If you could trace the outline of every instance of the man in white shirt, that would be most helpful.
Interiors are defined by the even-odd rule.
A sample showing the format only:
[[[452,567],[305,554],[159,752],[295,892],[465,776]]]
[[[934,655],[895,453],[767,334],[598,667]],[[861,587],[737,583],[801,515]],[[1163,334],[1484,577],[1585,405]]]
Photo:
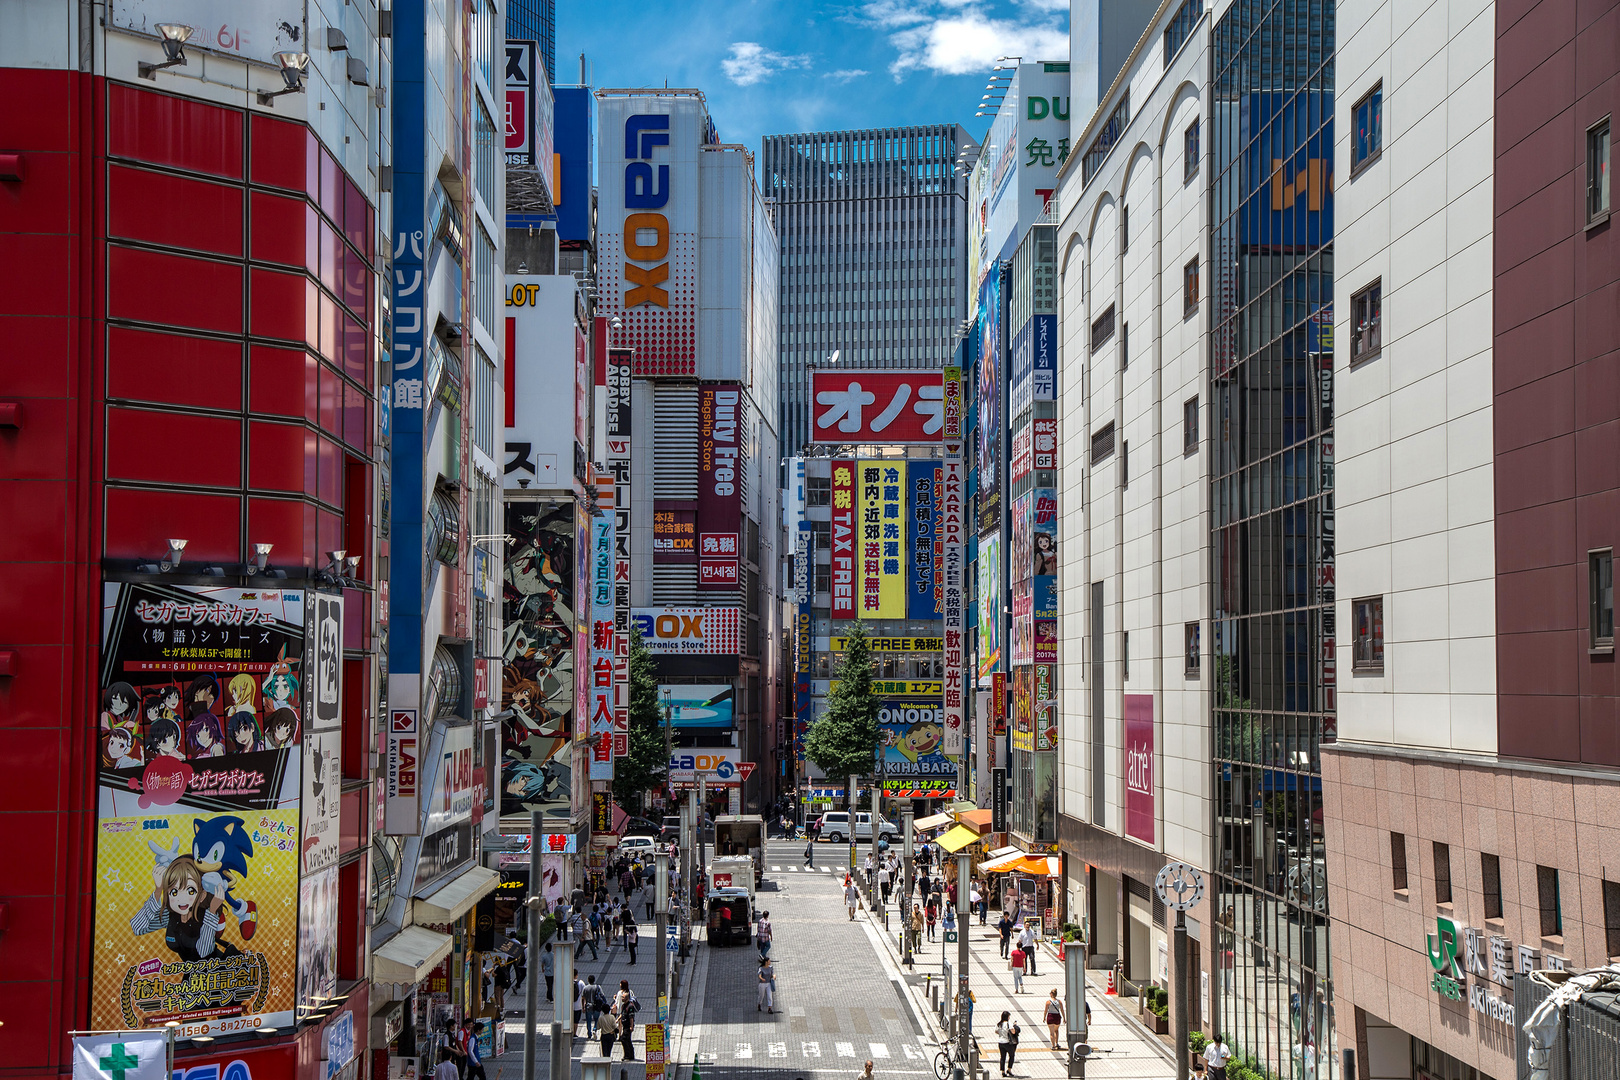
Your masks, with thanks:
[[[1027,975],[1034,977],[1037,973],[1035,953],[1036,934],[1031,924],[1027,921],[1019,938],[1019,944],[1026,954]]]
[[[859,898],[859,893],[855,885],[852,880],[844,889],[844,899],[848,910],[850,922],[854,920]]]
[[[1204,1060],[1209,1069],[1209,1080],[1226,1080],[1226,1066],[1232,1056],[1231,1050],[1221,1037],[1217,1037],[1205,1046],[1203,1053]]]
[[[447,1046],[440,1051],[440,1060],[433,1073],[433,1080],[460,1080],[460,1075],[450,1050]]]

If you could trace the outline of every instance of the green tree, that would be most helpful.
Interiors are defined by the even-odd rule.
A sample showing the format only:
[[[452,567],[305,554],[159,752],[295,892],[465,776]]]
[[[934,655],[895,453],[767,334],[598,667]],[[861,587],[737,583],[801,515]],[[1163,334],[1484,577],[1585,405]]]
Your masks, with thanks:
[[[631,640],[628,665],[630,687],[628,756],[615,760],[613,791],[615,801],[626,811],[643,812],[647,793],[662,786],[667,772],[665,733],[652,657],[636,631]]]
[[[832,779],[845,782],[850,775],[867,775],[873,771],[878,737],[878,701],[873,692],[874,667],[864,627],[857,622],[848,635],[844,654],[835,673],[836,684],[829,697],[825,714],[808,727],[804,754]]]

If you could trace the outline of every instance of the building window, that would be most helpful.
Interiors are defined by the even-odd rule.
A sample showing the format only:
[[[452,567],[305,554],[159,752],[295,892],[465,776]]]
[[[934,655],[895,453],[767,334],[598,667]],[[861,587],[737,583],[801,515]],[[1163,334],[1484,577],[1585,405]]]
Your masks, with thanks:
[[[1122,632],[1121,654],[1122,652],[1122,681],[1128,681],[1130,664],[1129,632]]]
[[[1187,40],[1203,11],[1203,0],[1184,0],[1163,33],[1163,63],[1167,69],[1172,59]]]
[[[1434,873],[1435,877],[1435,902],[1441,904],[1452,904],[1452,887],[1449,845],[1436,841],[1433,845]]]
[[[1111,304],[1091,325],[1090,350],[1094,354],[1113,336],[1115,328],[1115,308]]]
[[[1121,254],[1128,253],[1129,247],[1129,211],[1128,204],[1121,203]]]
[[[1398,892],[1406,892],[1408,888],[1408,880],[1406,838],[1404,834],[1396,832],[1390,832],[1391,860],[1394,890]]]
[[[1199,414],[1198,399],[1196,396],[1184,402],[1183,410],[1184,414],[1184,455],[1195,453],[1198,449],[1200,437],[1199,428]]]
[[[1351,306],[1352,322],[1351,363],[1355,364],[1375,356],[1381,349],[1381,278],[1352,296]]]
[[[1200,122],[1195,119],[1187,128],[1184,133],[1184,180],[1190,180],[1198,174],[1200,153]]]
[[[1201,646],[1200,623],[1196,621],[1184,623],[1184,676],[1190,678],[1195,678],[1200,675],[1201,667]]]
[[[1095,464],[1112,454],[1114,450],[1115,434],[1114,424],[1110,422],[1095,432],[1091,438],[1090,461]]]
[[[1354,105],[1353,112],[1355,133],[1352,151],[1352,177],[1380,155],[1382,143],[1382,89],[1380,83]]]
[[[1610,209],[1609,176],[1610,154],[1610,119],[1606,119],[1589,129],[1587,135],[1587,192],[1586,196],[1587,218],[1588,223],[1598,223],[1608,218]]]
[[[1129,326],[1128,322],[1122,322],[1120,332],[1120,344],[1121,370],[1127,369],[1129,360]]]
[[[830,506],[831,484],[831,477],[823,477],[811,476],[806,478],[806,505],[811,506]]]
[[[1384,665],[1383,597],[1361,598],[1353,601],[1354,631],[1353,656],[1353,670],[1360,673],[1382,674]]]
[[[1538,865],[1536,869],[1540,915],[1540,930],[1543,937],[1554,937],[1562,935],[1561,903],[1558,873],[1556,869]]]
[[[1602,883],[1604,917],[1607,955],[1611,957],[1620,956],[1620,884],[1604,879]]]
[[[1595,651],[1612,652],[1614,647],[1614,604],[1613,591],[1612,548],[1589,552],[1589,619],[1591,648]]]
[[[1123,488],[1128,488],[1129,484],[1129,444],[1128,440],[1121,440],[1120,464],[1121,484]]]
[[[1195,257],[1184,266],[1184,315],[1189,315],[1196,310],[1200,300],[1199,267],[1199,260]]]
[[[1497,855],[1481,853],[1482,886],[1484,905],[1484,918],[1489,919],[1502,919],[1503,913],[1500,861]]]

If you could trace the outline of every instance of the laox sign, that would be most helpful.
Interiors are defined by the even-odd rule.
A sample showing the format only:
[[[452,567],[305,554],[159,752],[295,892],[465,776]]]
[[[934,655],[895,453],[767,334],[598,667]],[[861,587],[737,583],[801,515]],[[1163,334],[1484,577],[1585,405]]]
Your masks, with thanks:
[[[650,303],[666,309],[670,306],[668,292],[660,285],[670,277],[668,259],[670,228],[667,215],[657,212],[666,206],[670,196],[670,166],[666,163],[657,165],[655,174],[652,162],[654,148],[670,146],[669,115],[637,114],[627,118],[624,129],[626,165],[624,172],[624,197],[626,209],[642,211],[626,215],[623,228],[625,289],[623,306],[627,309]],[[652,233],[651,242],[642,244],[640,235],[643,231]],[[649,267],[638,266],[634,263],[657,263]]]

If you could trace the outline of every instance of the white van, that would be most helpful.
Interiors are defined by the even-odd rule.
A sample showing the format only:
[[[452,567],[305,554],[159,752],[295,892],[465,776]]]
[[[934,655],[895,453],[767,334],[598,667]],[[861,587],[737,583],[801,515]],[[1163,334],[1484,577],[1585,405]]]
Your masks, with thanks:
[[[822,816],[820,838],[834,842],[840,842],[851,838],[850,813],[846,811],[829,811]],[[857,840],[871,840],[873,836],[872,816],[870,812],[856,812],[855,819],[854,835]],[[899,833],[898,825],[885,819],[878,826],[878,840],[891,842]]]

